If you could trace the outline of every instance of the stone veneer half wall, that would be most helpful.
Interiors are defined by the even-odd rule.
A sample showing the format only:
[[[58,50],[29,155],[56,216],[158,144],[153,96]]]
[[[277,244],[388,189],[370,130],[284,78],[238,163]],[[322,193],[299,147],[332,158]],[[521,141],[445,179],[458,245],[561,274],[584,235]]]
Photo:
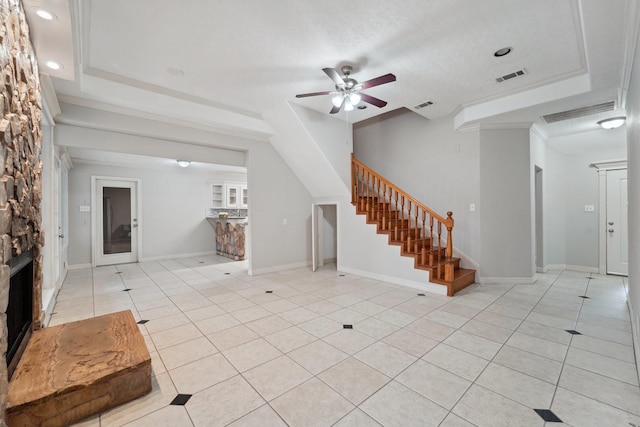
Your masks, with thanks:
[[[19,0],[0,0],[0,110],[2,114],[0,118],[0,354],[4,355],[0,367],[0,409],[4,418],[6,407],[6,396],[8,384],[6,359],[7,345],[7,329],[6,316],[10,279],[10,268],[7,264],[11,258],[31,249],[33,253],[34,284],[33,299],[33,329],[42,328],[43,313],[41,309],[42,265],[41,249],[44,243],[44,236],[41,229],[42,172],[41,151],[42,146],[41,127],[41,92],[36,58],[29,36],[29,30],[22,4]],[[0,419],[0,425],[5,423]]]

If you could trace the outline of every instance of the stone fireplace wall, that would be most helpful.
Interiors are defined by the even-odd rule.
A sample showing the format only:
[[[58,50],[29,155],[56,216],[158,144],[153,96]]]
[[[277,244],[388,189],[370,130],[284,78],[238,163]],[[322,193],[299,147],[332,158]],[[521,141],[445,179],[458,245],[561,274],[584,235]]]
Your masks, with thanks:
[[[29,38],[29,31],[21,0],[0,0],[0,204],[0,353],[3,359],[0,363],[0,409],[4,417],[6,406],[6,394],[8,382],[5,359],[7,350],[7,334],[6,311],[8,304],[10,273],[9,260],[27,250],[32,249],[34,258],[33,327],[38,330],[42,325],[43,313],[41,309],[42,265],[41,249],[45,240],[41,228],[42,173],[41,150],[41,110],[40,85],[36,57]]]

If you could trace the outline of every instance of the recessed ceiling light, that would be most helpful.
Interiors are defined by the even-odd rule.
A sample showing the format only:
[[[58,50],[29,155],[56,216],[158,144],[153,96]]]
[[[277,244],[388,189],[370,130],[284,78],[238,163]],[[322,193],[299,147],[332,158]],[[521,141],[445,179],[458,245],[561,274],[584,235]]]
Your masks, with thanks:
[[[59,63],[54,61],[47,61],[45,65],[49,68],[53,70],[60,70],[63,68],[62,64]]]
[[[360,110],[363,110],[367,108],[367,106],[362,104],[361,104],[356,107]]]
[[[57,16],[50,12],[46,10],[37,8],[39,9],[36,9],[36,14],[41,18],[45,20],[53,20],[57,19]]]
[[[626,119],[625,117],[614,117],[612,118],[605,119],[597,122],[602,128],[607,129],[615,129],[623,125]]]
[[[172,67],[170,67],[165,70],[168,72],[168,73],[174,76],[184,76],[185,72],[181,69]]]
[[[177,160],[178,165],[181,167],[185,168],[189,166],[190,165],[190,161],[181,160]]]
[[[495,57],[501,57],[506,55],[510,53],[513,50],[509,47],[504,47],[506,48],[502,48],[496,51],[494,54]]]

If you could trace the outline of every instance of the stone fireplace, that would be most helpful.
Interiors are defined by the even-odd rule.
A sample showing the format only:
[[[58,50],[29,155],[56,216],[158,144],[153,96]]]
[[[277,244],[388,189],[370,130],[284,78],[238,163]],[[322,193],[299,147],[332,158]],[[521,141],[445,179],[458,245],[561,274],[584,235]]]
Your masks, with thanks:
[[[4,359],[12,358],[12,365],[16,365],[21,349],[27,343],[15,344],[19,338],[28,338],[30,332],[41,328],[43,316],[41,307],[42,267],[41,249],[45,240],[41,228],[42,173],[41,150],[41,92],[36,58],[29,37],[29,31],[22,4],[19,0],[0,0],[0,140],[0,352]],[[6,407],[6,397],[9,374],[7,362],[0,364],[0,409],[4,417]]]

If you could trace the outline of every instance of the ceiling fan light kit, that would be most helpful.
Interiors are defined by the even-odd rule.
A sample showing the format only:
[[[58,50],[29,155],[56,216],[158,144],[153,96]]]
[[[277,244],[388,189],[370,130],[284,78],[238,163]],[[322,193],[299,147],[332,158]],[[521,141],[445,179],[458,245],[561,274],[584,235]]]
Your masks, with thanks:
[[[329,114],[336,114],[344,107],[344,111],[351,111],[363,101],[370,104],[381,108],[387,105],[387,102],[361,92],[361,90],[392,82],[396,80],[396,76],[390,73],[361,83],[349,76],[353,70],[351,66],[343,66],[341,70],[344,77],[341,77],[339,72],[331,67],[322,69],[335,84],[335,91],[330,91],[299,94],[295,97],[300,98],[323,95],[334,95],[331,99],[333,106]]]

